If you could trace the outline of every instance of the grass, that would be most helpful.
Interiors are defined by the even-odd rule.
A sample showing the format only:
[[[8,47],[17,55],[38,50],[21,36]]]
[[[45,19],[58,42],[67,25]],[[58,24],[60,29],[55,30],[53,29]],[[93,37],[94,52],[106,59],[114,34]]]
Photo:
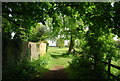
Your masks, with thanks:
[[[44,56],[40,56],[39,59],[33,64],[36,64],[36,66],[35,66],[37,70],[38,73],[37,73],[36,77],[38,77],[42,78],[46,72],[50,71],[54,66],[64,66],[65,70],[67,67],[68,65],[69,67],[69,63],[67,62],[70,62],[72,60],[73,56],[74,55],[67,55],[68,48],[64,47],[64,48],[53,47],[49,47],[47,52]],[[45,66],[40,67],[39,64],[41,64],[41,62],[43,66],[45,63]]]
[[[73,58],[75,56],[71,55],[67,55],[68,48],[64,47],[65,48],[53,47],[49,47],[47,52],[43,57],[47,62],[47,64],[44,68],[49,70],[55,66],[64,66],[65,69],[68,70],[67,68],[69,65],[69,63]],[[111,67],[111,72],[116,75],[118,74],[118,70],[114,68]],[[119,66],[118,62],[112,61],[112,64],[117,65]],[[79,51],[78,49],[77,51]]]
[[[67,55],[68,48],[64,47],[65,48],[53,47],[49,47],[47,53],[43,56],[42,57],[47,63],[46,67],[45,65],[42,73],[42,74],[41,73],[39,77],[38,75],[39,78],[41,76],[42,78],[41,74],[42,75],[44,75],[45,72],[50,70],[51,69],[55,66],[64,66],[65,70],[65,71],[69,73],[70,71],[71,70],[67,67],[69,67],[69,62],[76,56],[72,56],[75,54],[71,55],[73,54]],[[111,67],[111,71],[114,75],[118,75],[118,70],[114,68]],[[119,65],[118,62],[112,61],[112,64],[117,65]],[[73,76],[73,74],[71,73],[69,74]],[[76,50],[79,51],[79,49]]]
[[[53,47],[49,47],[48,50],[47,54],[48,53],[64,53],[68,51],[68,48],[64,47],[65,48]]]
[[[40,56],[39,59],[38,59],[33,63],[36,64],[35,66],[38,73],[37,72],[36,77],[42,78],[46,72],[50,71],[54,66],[64,66],[64,67],[66,71],[67,66],[69,66],[69,65],[68,61],[69,62],[72,60],[73,56],[74,55],[67,55],[68,48],[64,47],[64,48],[53,47],[49,47],[47,52],[44,56]],[[42,67],[38,66],[42,63]],[[44,65],[46,66],[43,66]]]
[[[55,66],[64,66],[65,68],[70,64],[68,62],[72,60],[72,55],[67,55],[66,53],[68,50],[69,49],[64,47],[64,48],[53,47],[49,47],[48,50],[48,51],[44,56],[46,60],[47,58],[48,62],[48,63],[45,68],[50,69],[54,67]]]

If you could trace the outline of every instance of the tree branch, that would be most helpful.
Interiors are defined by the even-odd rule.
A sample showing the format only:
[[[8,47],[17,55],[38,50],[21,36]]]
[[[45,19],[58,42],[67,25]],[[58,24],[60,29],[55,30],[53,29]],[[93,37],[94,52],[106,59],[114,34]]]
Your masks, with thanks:
[[[20,24],[18,24],[14,21],[4,15],[1,16],[5,18],[6,18],[6,19],[14,24],[19,27],[20,27]]]

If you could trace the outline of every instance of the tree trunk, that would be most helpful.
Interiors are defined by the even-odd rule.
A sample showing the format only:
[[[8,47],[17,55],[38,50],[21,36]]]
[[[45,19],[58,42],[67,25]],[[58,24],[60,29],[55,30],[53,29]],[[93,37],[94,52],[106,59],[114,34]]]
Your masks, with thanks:
[[[72,53],[76,52],[75,51],[74,46],[74,42],[72,34],[70,40],[69,51],[67,52]]]

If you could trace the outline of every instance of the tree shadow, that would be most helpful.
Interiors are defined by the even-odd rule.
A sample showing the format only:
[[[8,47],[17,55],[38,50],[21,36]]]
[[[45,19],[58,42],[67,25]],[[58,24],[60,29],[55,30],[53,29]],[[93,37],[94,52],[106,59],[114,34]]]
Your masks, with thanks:
[[[37,73],[31,76],[35,77],[31,79],[28,78],[27,80],[34,81],[36,81],[40,79],[43,79],[44,75],[48,72],[50,72],[50,70],[46,68],[42,67],[40,67],[41,72],[35,72]]]
[[[57,59],[63,57],[61,58],[66,58],[70,56],[66,53],[63,53],[58,55],[50,54],[51,57]],[[56,53],[55,51],[54,53]]]
[[[58,68],[50,70],[44,74],[41,78],[37,78],[31,81],[37,81],[45,79],[68,79],[68,72],[65,71],[65,68]]]

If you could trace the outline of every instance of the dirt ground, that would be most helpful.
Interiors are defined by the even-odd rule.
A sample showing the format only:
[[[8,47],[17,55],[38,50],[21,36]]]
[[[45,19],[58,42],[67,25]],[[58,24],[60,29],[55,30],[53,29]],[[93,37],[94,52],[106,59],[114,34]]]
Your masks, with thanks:
[[[37,78],[31,81],[40,81],[42,79],[42,80],[45,79],[67,79],[67,74],[69,73],[65,72],[64,67],[65,66],[54,66],[54,67],[49,70],[51,71],[46,72],[43,76],[42,78],[41,78]]]
[[[43,77],[43,79],[67,79],[67,75],[66,77],[67,73],[67,72],[64,71],[64,67],[62,66],[55,66],[51,69],[50,70],[50,71],[46,73],[45,74]]]

